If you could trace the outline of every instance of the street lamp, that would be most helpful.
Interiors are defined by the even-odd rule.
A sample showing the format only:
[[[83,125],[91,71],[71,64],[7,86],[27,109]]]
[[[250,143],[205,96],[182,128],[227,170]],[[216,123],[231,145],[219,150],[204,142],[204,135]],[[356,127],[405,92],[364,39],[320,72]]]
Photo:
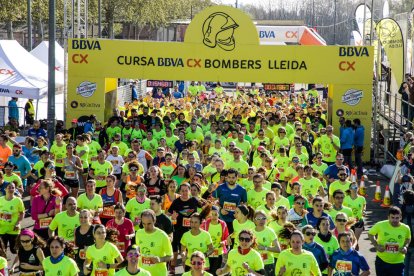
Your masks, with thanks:
[[[56,8],[55,1],[57,0],[49,0],[49,36],[48,59],[48,97],[47,130],[48,136],[50,143],[54,140],[55,126],[55,51],[56,21],[55,12]]]
[[[337,0],[334,0],[334,34],[333,45],[337,44],[336,43],[336,22],[337,10],[336,3],[337,5]]]
[[[27,19],[28,37],[28,51],[31,51],[32,49],[32,25],[31,8],[31,0],[27,0]]]

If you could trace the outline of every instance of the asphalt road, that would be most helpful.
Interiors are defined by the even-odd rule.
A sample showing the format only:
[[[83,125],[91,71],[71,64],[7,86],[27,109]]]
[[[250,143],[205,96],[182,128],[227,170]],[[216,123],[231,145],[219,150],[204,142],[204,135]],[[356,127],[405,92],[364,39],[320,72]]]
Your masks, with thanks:
[[[367,231],[377,222],[383,220],[387,218],[387,209],[380,207],[380,203],[371,202],[374,197],[376,182],[379,179],[382,189],[383,195],[385,191],[385,186],[389,184],[389,180],[384,177],[371,175],[366,183],[368,197],[367,198],[367,210],[365,220],[365,230],[362,234],[359,241],[359,247],[360,251],[365,257],[371,269],[371,275],[376,275],[374,262],[376,256],[375,251],[368,238]],[[22,223],[22,227],[33,227],[33,221],[30,217],[26,217]],[[176,275],[181,275],[183,271],[182,267],[176,267]],[[8,252],[8,257],[9,265],[13,261],[13,257],[9,250]],[[28,207],[29,203],[29,197],[26,197],[24,200],[26,208]],[[414,259],[413,259],[410,266],[412,271],[414,271]],[[12,275],[18,275],[17,273]]]

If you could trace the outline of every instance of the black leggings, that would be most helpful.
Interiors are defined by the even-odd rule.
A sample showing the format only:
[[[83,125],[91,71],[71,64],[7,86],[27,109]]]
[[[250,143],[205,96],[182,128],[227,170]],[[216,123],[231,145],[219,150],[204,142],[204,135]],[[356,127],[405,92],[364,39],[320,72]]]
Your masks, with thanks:
[[[2,234],[0,237],[4,244],[6,250],[8,245],[9,245],[11,253],[15,254],[17,253],[15,249],[15,247],[16,239],[18,235],[14,234]]]
[[[216,275],[216,273],[217,269],[221,268],[222,264],[222,259],[223,261],[222,255],[217,256],[219,257],[210,257],[209,260],[210,266],[209,273]]]

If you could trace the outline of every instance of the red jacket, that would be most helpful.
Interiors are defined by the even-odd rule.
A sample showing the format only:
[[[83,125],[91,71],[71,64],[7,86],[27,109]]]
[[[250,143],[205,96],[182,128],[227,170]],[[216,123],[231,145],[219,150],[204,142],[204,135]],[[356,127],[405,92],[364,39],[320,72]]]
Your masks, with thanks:
[[[224,254],[227,253],[227,247],[226,249],[227,242],[227,238],[229,235],[228,229],[226,223],[223,221],[219,219],[218,221],[222,228],[222,235],[221,240],[223,243],[223,252]],[[201,225],[201,229],[202,229],[208,232],[209,227],[211,222],[211,218],[208,219],[203,221],[203,222]]]

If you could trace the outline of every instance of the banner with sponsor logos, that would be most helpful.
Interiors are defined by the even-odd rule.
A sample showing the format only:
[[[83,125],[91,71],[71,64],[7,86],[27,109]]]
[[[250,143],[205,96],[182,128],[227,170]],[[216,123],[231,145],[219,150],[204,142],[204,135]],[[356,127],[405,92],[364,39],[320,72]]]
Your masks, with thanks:
[[[392,70],[392,74],[396,81],[398,85],[403,82],[404,78],[404,43],[402,34],[401,29],[397,22],[390,18],[385,18],[378,22],[376,29],[377,35],[386,54]]]
[[[358,118],[361,120],[361,124],[365,127],[364,154],[364,160],[369,160],[370,156],[371,128],[372,120],[372,85],[351,85],[345,84],[343,85],[332,85],[329,92],[331,100],[330,103],[330,111],[332,120],[332,124],[337,133],[339,133],[339,118],[342,117],[351,120]]]
[[[104,90],[102,81],[104,77],[159,80],[192,80],[234,82],[289,83],[328,83],[353,86],[368,85],[372,83],[373,47],[343,46],[282,46],[260,45],[257,30],[250,17],[241,10],[225,6],[212,6],[197,14],[187,29],[184,42],[160,42],[144,41],[75,39],[69,40],[68,53],[68,67],[69,99],[68,114],[89,112],[93,109],[100,120],[104,120]],[[371,105],[359,107],[371,112]],[[82,102],[84,106],[76,105],[72,106],[73,101]],[[95,106],[99,103],[100,107]]]

